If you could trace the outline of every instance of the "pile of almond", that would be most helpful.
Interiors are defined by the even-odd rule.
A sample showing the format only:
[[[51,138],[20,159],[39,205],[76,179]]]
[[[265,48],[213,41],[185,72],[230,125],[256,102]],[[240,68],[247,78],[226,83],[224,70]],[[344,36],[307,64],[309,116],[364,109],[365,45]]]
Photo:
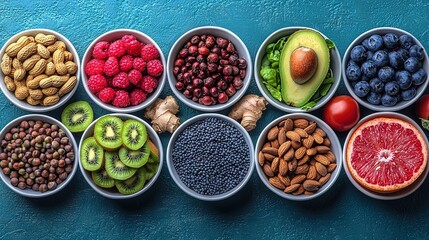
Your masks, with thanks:
[[[330,148],[331,144],[325,133],[315,122],[311,122],[305,119],[293,119],[289,118],[284,120],[269,130],[266,137],[266,141],[258,154],[258,161],[268,179],[270,184],[286,193],[296,195],[304,194],[309,195],[313,194],[325,184],[331,178],[331,173],[336,167],[336,158]]]
[[[34,36],[21,36],[17,41],[12,43],[7,46],[1,62],[1,69],[4,75],[4,82],[8,90],[14,93],[15,97],[20,100],[24,100],[31,105],[37,105],[50,106],[58,103],[61,97],[67,94],[74,88],[77,83],[76,75],[78,68],[77,64],[73,61],[73,54],[67,50],[67,46],[63,41],[59,41],[55,35],[47,35],[39,33]]]

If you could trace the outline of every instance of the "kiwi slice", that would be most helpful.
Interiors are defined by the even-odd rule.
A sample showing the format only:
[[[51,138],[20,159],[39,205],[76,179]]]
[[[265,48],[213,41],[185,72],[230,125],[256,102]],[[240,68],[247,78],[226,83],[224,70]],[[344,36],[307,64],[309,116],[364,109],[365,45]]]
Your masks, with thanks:
[[[101,146],[107,150],[115,150],[119,148],[122,144],[121,134],[123,126],[123,123],[121,119],[117,117],[108,115],[101,118],[96,122],[94,130],[94,136],[97,141]]]
[[[127,166],[134,168],[139,168],[146,164],[148,162],[150,151],[149,146],[148,144],[144,144],[143,148],[139,150],[129,150],[129,149],[125,147],[121,147],[119,150],[119,157],[122,162]]]
[[[90,125],[93,120],[93,110],[87,101],[78,101],[68,105],[62,112],[61,117],[61,122],[65,125],[67,129],[74,133],[78,132],[82,132]]]
[[[127,166],[121,161],[117,152],[106,152],[105,155],[105,168],[108,175],[112,178],[118,180],[125,180],[129,178],[134,175],[137,170],[136,168],[131,168]]]
[[[147,134],[145,125],[139,121],[133,119],[129,119],[124,122],[121,135],[123,143],[126,147],[132,150],[137,150],[143,147],[147,139]]]
[[[93,171],[91,175],[94,182],[97,186],[104,188],[111,188],[115,186],[115,180],[109,176],[104,168],[102,168],[97,171]]]
[[[115,181],[115,185],[120,193],[127,195],[133,194],[143,189],[144,186],[146,181],[145,174],[143,170],[139,169],[132,177],[126,180],[120,181]]]
[[[147,163],[142,169],[144,170],[146,179],[147,180],[151,179],[157,172],[159,167],[159,164],[157,163]]]
[[[89,137],[83,141],[82,146],[80,152],[80,160],[83,167],[85,169],[89,171],[95,171],[101,168],[103,162],[104,152],[103,148],[98,144],[94,137]]]

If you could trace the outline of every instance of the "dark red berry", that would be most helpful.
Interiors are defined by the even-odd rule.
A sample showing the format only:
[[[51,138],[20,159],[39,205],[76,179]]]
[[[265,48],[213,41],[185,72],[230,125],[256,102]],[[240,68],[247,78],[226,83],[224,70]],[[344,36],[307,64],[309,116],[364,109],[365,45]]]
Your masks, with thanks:
[[[183,82],[177,82],[175,85],[176,89],[180,91],[184,89],[185,86]]]
[[[228,101],[228,97],[226,93],[220,93],[218,97],[218,102],[220,103],[224,103]]]

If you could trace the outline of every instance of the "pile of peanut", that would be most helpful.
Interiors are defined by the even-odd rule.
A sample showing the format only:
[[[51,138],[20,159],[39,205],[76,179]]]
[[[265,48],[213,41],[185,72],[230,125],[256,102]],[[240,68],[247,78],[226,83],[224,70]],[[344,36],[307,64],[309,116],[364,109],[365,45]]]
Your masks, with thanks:
[[[8,45],[2,58],[1,65],[1,69],[4,75],[4,82],[8,90],[14,93],[16,98],[20,100],[26,100],[26,102],[32,105],[50,106],[58,103],[61,97],[70,92],[75,86],[77,82],[76,74],[78,69],[77,65],[73,60],[73,56],[71,52],[67,51],[66,45],[63,41],[59,41],[55,35],[46,35],[41,32],[34,36],[22,36],[15,42]]]
[[[305,119],[291,119],[289,118],[282,121],[276,126],[270,129],[266,137],[266,141],[263,146],[258,155],[258,161],[268,179],[270,184],[286,193],[296,195],[304,194],[309,195],[313,194],[327,182],[331,178],[331,173],[336,167],[336,158],[330,148],[331,144],[324,131],[314,122],[310,122]]]

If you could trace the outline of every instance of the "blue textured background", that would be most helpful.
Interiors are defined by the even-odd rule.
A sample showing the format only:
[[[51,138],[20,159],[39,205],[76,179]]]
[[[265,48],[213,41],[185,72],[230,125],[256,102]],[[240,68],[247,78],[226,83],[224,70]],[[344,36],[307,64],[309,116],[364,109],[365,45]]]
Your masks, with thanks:
[[[74,239],[181,238],[208,238],[213,239],[238,238],[265,239],[274,238],[313,239],[317,238],[338,239],[350,238],[391,239],[424,239],[429,237],[429,205],[428,180],[417,192],[406,198],[390,202],[375,200],[365,196],[353,187],[343,172],[331,192],[311,202],[299,203],[285,200],[271,193],[261,182],[255,172],[246,188],[229,201],[220,203],[205,203],[189,197],[173,183],[165,164],[161,176],[150,192],[134,200],[121,202],[103,198],[90,188],[79,172],[68,187],[59,194],[47,199],[29,199],[21,197],[8,189],[4,184],[0,184],[0,239]],[[33,28],[50,28],[68,37],[82,57],[90,42],[104,32],[118,28],[130,28],[144,32],[157,41],[166,58],[173,43],[181,34],[194,27],[206,25],[215,25],[225,27],[236,33],[246,44],[253,58],[262,41],[272,32],[283,27],[300,25],[318,29],[334,41],[342,56],[350,42],[361,33],[374,27],[387,26],[399,27],[413,34],[427,47],[429,43],[429,2],[424,0],[406,1],[359,1],[345,2],[337,0],[313,1],[261,1],[253,0],[205,2],[169,1],[154,1],[148,2],[124,0],[108,1],[101,3],[80,0],[55,2],[39,1],[0,1],[0,45],[4,44],[8,38],[20,31]],[[16,117],[28,113],[15,107],[4,96],[0,94],[0,128]],[[255,142],[264,125],[283,114],[270,106],[251,135]],[[180,117],[183,121],[199,113],[181,105]],[[90,101],[81,85],[71,101],[82,99]],[[91,102],[97,117],[107,113]],[[164,133],[161,137],[165,148],[170,135]],[[248,92],[259,93],[256,84],[252,83]],[[336,94],[347,94],[343,82]],[[415,119],[413,106],[404,112]],[[172,93],[166,83],[162,97]],[[59,118],[60,112],[54,111],[46,114]],[[340,140],[344,142],[345,134],[339,134]],[[144,116],[141,111],[134,114],[140,117]],[[314,115],[321,117],[319,110]],[[76,140],[80,141],[80,135],[76,135]],[[370,113],[363,109],[363,115]]]

